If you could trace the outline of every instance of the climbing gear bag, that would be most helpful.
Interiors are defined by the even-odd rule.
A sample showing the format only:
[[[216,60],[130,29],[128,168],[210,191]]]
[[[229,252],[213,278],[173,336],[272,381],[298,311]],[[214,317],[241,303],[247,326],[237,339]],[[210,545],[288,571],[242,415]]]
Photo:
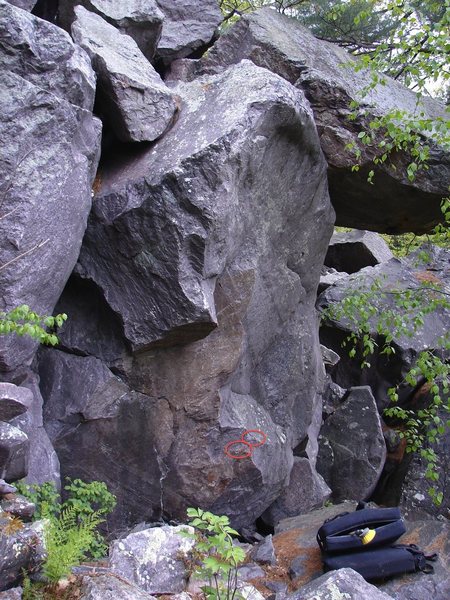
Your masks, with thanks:
[[[351,513],[343,513],[325,522],[319,530],[317,536],[318,543],[322,551],[332,554],[358,550],[364,547],[377,547],[395,542],[398,538],[406,532],[405,525],[398,508],[363,508]]]
[[[367,580],[379,579],[419,571],[430,573],[434,571],[433,566],[428,561],[434,561],[438,558],[436,554],[430,555],[426,555],[414,545],[395,545],[388,547],[369,550],[363,550],[341,555],[323,555],[324,570],[327,571],[343,568],[350,568],[356,571]]]

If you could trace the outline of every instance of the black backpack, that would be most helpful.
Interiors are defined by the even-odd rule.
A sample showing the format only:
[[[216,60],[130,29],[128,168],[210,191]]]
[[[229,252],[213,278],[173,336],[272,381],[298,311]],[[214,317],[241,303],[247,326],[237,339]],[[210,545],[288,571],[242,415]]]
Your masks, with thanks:
[[[433,567],[426,561],[433,561],[437,559],[437,554],[427,555],[415,545],[392,544],[407,531],[398,508],[366,508],[365,503],[359,503],[355,513],[342,513],[326,521],[318,531],[317,540],[322,553],[322,558],[325,572],[342,568],[352,568],[360,574],[367,580],[379,579],[419,571],[433,573]]]

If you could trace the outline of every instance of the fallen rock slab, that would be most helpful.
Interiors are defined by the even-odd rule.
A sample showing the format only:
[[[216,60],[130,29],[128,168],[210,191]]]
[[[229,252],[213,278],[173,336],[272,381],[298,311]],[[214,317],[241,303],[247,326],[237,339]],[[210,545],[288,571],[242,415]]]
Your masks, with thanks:
[[[200,11],[197,0],[156,0],[158,5],[164,16],[161,38],[158,43],[157,56],[167,67],[174,59],[186,57],[201,49],[206,49],[207,44],[212,40],[216,30],[222,21],[222,15],[217,0],[203,0]]]
[[[336,500],[352,499],[356,500],[367,499],[374,490],[383,469],[386,457],[386,448],[380,419],[375,400],[368,385],[349,389],[349,393],[346,399],[325,422],[321,430],[319,438],[319,451],[317,463],[317,468],[331,489]]]
[[[374,266],[392,259],[393,255],[387,244],[381,236],[374,232],[368,231],[355,230],[348,232],[335,232],[331,239],[324,263],[326,267],[333,268],[339,272],[354,273],[367,266]]]
[[[450,155],[440,148],[433,148],[428,170],[421,169],[412,183],[408,179],[406,167],[412,159],[403,152],[391,157],[394,167],[387,162],[376,166],[371,162],[375,156],[383,154],[383,150],[361,144],[357,136],[361,130],[368,129],[373,116],[381,116],[392,110],[404,110],[412,114],[416,112],[417,95],[387,76],[385,86],[378,86],[361,100],[360,93],[371,80],[367,70],[356,71],[350,66],[356,59],[335,44],[318,40],[296,20],[269,8],[264,8],[243,17],[220,38],[202,61],[204,72],[210,72],[238,62],[245,58],[280,75],[304,91],[313,109],[323,149],[329,165],[328,173],[331,199],[337,215],[336,224],[351,227],[389,233],[426,232],[443,219],[440,209],[441,198],[446,195],[450,172]],[[426,118],[448,118],[443,105],[425,97],[420,107]],[[354,152],[345,147],[353,142],[361,151],[359,172],[354,172],[352,168],[356,161]],[[358,118],[354,121],[349,120],[351,100],[362,102]],[[367,181],[369,170],[374,170],[373,186]],[[381,132],[377,141],[384,139]]]
[[[134,39],[144,56],[150,61],[153,57],[161,34],[164,15],[158,6],[156,0],[132,0],[111,2],[111,0],[65,0],[60,3],[58,17],[62,27],[69,31],[75,18],[75,8],[78,4],[91,12],[98,15],[122,32]]]
[[[172,121],[176,110],[176,99],[141,52],[136,43],[131,37],[120,32],[97,15],[88,11],[81,6],[76,6],[75,11],[76,19],[72,25],[72,37],[89,55],[98,78],[97,84],[98,102],[111,128],[121,141],[152,141],[162,135]]]

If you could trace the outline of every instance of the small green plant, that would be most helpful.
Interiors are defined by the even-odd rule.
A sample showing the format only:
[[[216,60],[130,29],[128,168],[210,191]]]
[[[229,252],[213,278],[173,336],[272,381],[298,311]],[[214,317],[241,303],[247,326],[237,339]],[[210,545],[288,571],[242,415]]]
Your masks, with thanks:
[[[58,343],[58,339],[55,333],[47,331],[48,327],[51,330],[61,326],[68,317],[65,313],[59,314],[55,316],[41,316],[31,310],[29,306],[22,305],[9,312],[4,312],[0,311],[0,335],[15,334],[19,336],[27,336],[40,342],[40,343],[54,346]]]
[[[40,485],[31,485],[20,482],[15,484],[19,492],[26,497],[36,505],[35,520],[51,515],[55,518],[69,509],[73,513],[78,524],[88,521],[93,514],[99,516],[109,514],[116,506],[116,497],[110,493],[104,482],[95,481],[87,483],[79,479],[72,480],[67,477],[64,489],[69,493],[67,498],[62,504],[54,482],[46,482]],[[96,529],[93,534],[88,551],[89,556],[93,558],[102,558],[107,552],[107,545],[102,534]]]
[[[104,520],[101,514],[94,512],[79,521],[75,508],[67,507],[62,509],[58,517],[51,513],[43,515],[45,520],[44,533],[45,544],[47,556],[43,565],[43,575],[52,583],[56,583],[61,579],[70,575],[71,569],[86,558],[95,539],[95,531],[99,524]]]
[[[237,567],[245,558],[245,552],[239,547],[234,545],[232,536],[239,533],[230,527],[228,517],[215,515],[210,512],[194,508],[187,508],[187,514],[190,519],[189,524],[196,529],[195,533],[184,532],[185,536],[195,538],[195,559],[198,564],[196,574],[208,581],[208,585],[202,588],[208,600],[233,600],[237,592]]]

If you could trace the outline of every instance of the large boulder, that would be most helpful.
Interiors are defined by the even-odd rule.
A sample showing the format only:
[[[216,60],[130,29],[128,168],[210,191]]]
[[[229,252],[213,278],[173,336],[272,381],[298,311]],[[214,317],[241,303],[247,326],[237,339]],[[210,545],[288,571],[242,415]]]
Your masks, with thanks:
[[[113,479],[123,499],[128,521],[163,512],[183,519],[186,506],[205,506],[231,516],[235,525],[250,524],[284,489],[293,462],[292,449],[305,439],[313,447],[319,426],[323,368],[318,341],[314,298],[333,219],[326,188],[326,169],[309,107],[301,92],[279,77],[246,61],[219,75],[207,77],[173,88],[182,99],[179,120],[153,147],[138,148],[122,158],[105,163],[74,281],[78,296],[95,293],[81,302],[68,340],[62,333],[63,346],[101,357],[127,385],[133,398],[113,393],[111,409],[106,400],[92,402],[88,383],[101,368],[94,358],[72,356],[63,360],[88,365],[81,379],[67,369],[50,367],[53,350],[46,351],[41,367],[48,428],[59,453],[63,472],[80,470],[96,479]],[[76,333],[78,314],[83,325],[89,318],[89,307],[98,305],[98,310],[115,317],[117,342],[122,335],[127,343],[106,355],[106,322],[98,341],[93,327],[86,336]],[[250,456],[241,460],[225,455],[225,446],[248,429],[260,429],[267,437],[265,444],[253,448]],[[135,464],[141,465],[136,476],[128,471]],[[146,490],[148,502],[142,503],[142,489]],[[138,477],[140,484],[133,487],[133,477]]]
[[[140,51],[136,43],[131,37],[120,32],[97,15],[88,11],[81,6],[76,6],[75,11],[76,19],[72,26],[72,34],[74,41],[87,51],[98,77],[97,90],[97,101],[116,136],[123,141],[152,141],[163,134],[173,120],[176,109],[176,101],[171,92],[163,82],[158,74]]]
[[[92,115],[95,87],[95,80],[89,59],[83,50],[73,44],[68,35],[57,27],[39,19],[0,0],[0,78],[0,123],[2,143],[0,151],[0,188],[1,208],[0,231],[0,283],[2,290],[0,310],[9,310],[21,304],[28,304],[37,312],[50,314],[77,259],[91,204],[91,187],[97,163],[100,138],[100,124]],[[1,336],[0,341],[0,370],[11,370],[32,357],[36,344],[13,336]]]
[[[352,227],[390,233],[399,233],[407,231],[425,232],[443,218],[440,209],[441,198],[446,195],[450,171],[450,157],[441,148],[433,148],[428,170],[419,171],[413,183],[408,180],[406,168],[410,158],[400,151],[391,157],[392,167],[389,162],[373,166],[372,159],[384,151],[361,144],[357,136],[360,131],[367,128],[374,116],[381,116],[392,110],[404,110],[414,114],[417,109],[417,95],[390,78],[386,78],[386,85],[377,87],[361,100],[361,92],[370,81],[370,75],[367,70],[356,71],[350,65],[357,60],[335,44],[319,41],[296,20],[269,8],[264,8],[243,17],[221,37],[202,62],[204,72],[214,71],[246,58],[280,75],[304,91],[313,109],[323,149],[329,165],[330,196],[337,215],[337,224]],[[423,97],[419,108],[429,118],[446,117],[445,108],[437,102]],[[361,151],[359,172],[354,172],[352,168],[356,161],[354,152],[345,147],[353,142]],[[353,121],[349,120],[351,101],[362,102],[359,117]],[[367,180],[368,172],[373,169],[375,174],[372,186]],[[381,132],[378,141],[383,140]]]
[[[79,5],[100,16],[106,21],[117,28],[121,32],[133,38],[144,55],[150,61],[153,57],[161,34],[164,15],[159,8],[156,0],[129,0],[125,1],[97,0],[65,0],[60,3],[58,16],[60,24],[69,31],[75,18],[75,7]]]
[[[211,42],[216,30],[222,21],[222,15],[217,0],[203,0],[200,11],[197,0],[155,0],[164,15],[162,34],[158,44],[157,53],[159,59],[166,65],[170,64],[174,59],[185,57],[206,48],[207,44]]]
[[[176,594],[184,591],[188,577],[187,562],[194,545],[194,539],[180,536],[180,532],[185,531],[193,534],[193,528],[181,525],[176,527],[169,526],[157,527],[133,533],[122,539],[113,542],[110,551],[110,563],[112,571],[137,585],[143,590],[152,594]]]
[[[374,398],[369,387],[351,388],[347,398],[325,422],[321,430],[319,441],[319,451],[317,468],[333,492],[333,497],[338,500],[350,499],[359,500],[367,499],[374,490],[383,469],[386,456],[386,446],[383,435],[380,418]]]

